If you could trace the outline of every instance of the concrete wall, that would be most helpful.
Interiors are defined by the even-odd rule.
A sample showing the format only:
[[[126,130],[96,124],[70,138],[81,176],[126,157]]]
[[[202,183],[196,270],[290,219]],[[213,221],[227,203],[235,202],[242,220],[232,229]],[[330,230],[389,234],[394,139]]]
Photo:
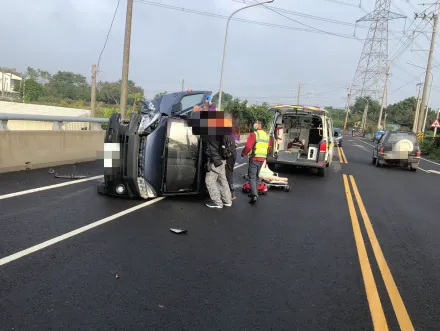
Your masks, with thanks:
[[[91,161],[102,157],[104,141],[105,131],[39,131],[16,131],[0,132],[0,173],[48,167],[59,165]],[[248,135],[240,135],[240,143],[246,142]]]
[[[11,131],[7,132],[0,132],[0,173],[55,166],[58,165],[90,161],[98,159],[102,157],[104,139],[105,131]]]

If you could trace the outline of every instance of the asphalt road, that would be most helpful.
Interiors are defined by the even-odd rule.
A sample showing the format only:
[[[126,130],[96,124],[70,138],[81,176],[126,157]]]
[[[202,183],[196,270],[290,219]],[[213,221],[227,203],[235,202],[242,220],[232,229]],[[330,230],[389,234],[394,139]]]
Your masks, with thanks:
[[[371,164],[371,142],[346,136],[342,150],[335,149],[334,161],[323,179],[307,171],[279,167],[280,174],[289,178],[291,192],[273,189],[254,206],[249,204],[247,196],[239,191],[231,209],[215,210],[206,209],[202,201],[189,197],[158,200],[147,205],[143,202],[104,197],[95,193],[99,178],[80,182],[56,179],[44,169],[0,176],[0,330],[361,330],[386,330],[384,322],[390,330],[440,330],[440,230],[438,210],[439,165],[422,160],[420,170],[414,173],[397,168],[377,168]],[[92,177],[102,174],[101,161],[56,169],[60,173],[89,173]],[[236,183],[241,184],[247,166],[239,166],[235,172]],[[182,227],[189,231],[184,235],[175,235],[168,230],[172,227]],[[39,191],[35,188],[70,183]]]

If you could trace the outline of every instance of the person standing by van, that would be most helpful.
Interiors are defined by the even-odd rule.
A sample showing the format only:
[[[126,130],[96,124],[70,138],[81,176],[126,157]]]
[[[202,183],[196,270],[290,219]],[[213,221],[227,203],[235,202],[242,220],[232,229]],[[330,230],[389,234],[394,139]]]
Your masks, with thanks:
[[[258,197],[257,182],[259,178],[259,174],[262,166],[267,157],[269,147],[270,147],[268,134],[263,130],[264,126],[264,121],[260,119],[253,125],[254,132],[250,133],[245,146],[241,154],[242,158],[243,157],[249,154],[249,159],[248,174],[250,181],[251,191],[250,195],[251,199],[249,202],[253,204],[258,201]]]

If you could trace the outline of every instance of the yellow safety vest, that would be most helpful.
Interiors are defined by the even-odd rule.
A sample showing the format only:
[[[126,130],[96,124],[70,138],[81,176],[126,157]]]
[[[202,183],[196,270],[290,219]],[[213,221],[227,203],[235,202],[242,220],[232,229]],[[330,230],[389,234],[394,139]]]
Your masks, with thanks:
[[[257,130],[256,132],[255,130],[256,139],[256,143],[254,146],[253,152],[253,156],[256,157],[266,158],[267,156],[267,152],[269,145],[269,137],[265,131],[261,130]]]

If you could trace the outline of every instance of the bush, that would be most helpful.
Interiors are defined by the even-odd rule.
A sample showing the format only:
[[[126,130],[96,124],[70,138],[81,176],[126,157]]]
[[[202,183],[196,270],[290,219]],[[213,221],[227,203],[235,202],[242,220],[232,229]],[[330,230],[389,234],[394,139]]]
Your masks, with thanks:
[[[432,160],[436,161],[440,161],[440,148],[436,146],[435,142],[433,140],[429,139],[430,140],[425,139],[419,143],[420,148],[421,152],[422,155],[427,157]]]

